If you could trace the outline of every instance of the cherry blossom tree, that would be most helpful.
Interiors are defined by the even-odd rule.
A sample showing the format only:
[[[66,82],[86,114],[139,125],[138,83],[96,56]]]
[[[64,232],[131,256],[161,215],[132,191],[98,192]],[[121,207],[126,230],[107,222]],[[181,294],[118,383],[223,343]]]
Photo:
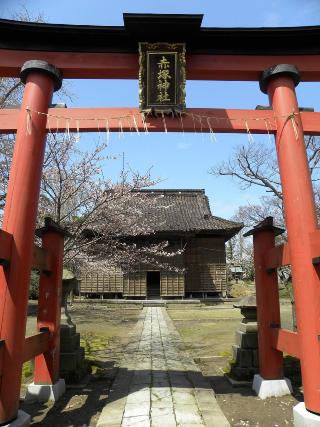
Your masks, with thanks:
[[[106,143],[100,143],[93,145],[90,151],[81,151],[76,137],[66,135],[58,136],[53,134],[48,137],[47,146],[41,190],[39,213],[39,220],[49,215],[59,224],[67,228],[71,236],[66,238],[65,247],[65,264],[74,268],[85,265],[86,269],[90,268],[94,269],[115,266],[126,268],[140,262],[145,263],[167,264],[165,259],[178,254],[167,250],[168,242],[155,240],[151,243],[142,237],[154,235],[154,217],[158,208],[158,200],[161,195],[151,197],[147,193],[139,192],[140,189],[154,185],[157,181],[151,179],[150,170],[142,175],[135,171],[123,172],[116,183],[104,177],[103,166],[106,162],[115,160],[107,155]]]
[[[154,243],[147,243],[140,237],[154,235],[154,227],[151,214],[157,209],[157,198],[162,196],[149,197],[145,194],[135,190],[151,186],[158,182],[151,178],[150,170],[143,174],[131,170],[122,174],[117,182],[113,182],[104,176],[103,171],[105,163],[115,160],[107,154],[107,143],[92,143],[89,150],[82,150],[76,135],[48,133],[39,206],[38,225],[42,226],[44,217],[49,216],[59,224],[67,228],[70,234],[65,243],[65,265],[75,270],[82,268],[103,268],[117,265],[126,268],[140,262],[153,263],[171,268],[169,258],[178,254],[168,249],[168,242],[154,239]],[[0,135],[0,213],[3,213],[14,143],[15,135]],[[18,79],[4,79],[0,80],[0,108],[20,107],[23,91],[23,87]],[[136,236],[140,236],[139,244],[135,242]]]

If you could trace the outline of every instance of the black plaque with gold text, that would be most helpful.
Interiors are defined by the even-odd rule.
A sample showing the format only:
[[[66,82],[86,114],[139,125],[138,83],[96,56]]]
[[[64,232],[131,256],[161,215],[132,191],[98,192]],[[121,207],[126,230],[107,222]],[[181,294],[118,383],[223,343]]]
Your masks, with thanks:
[[[185,44],[155,43],[140,43],[139,46],[140,59],[139,57],[140,69],[139,74],[140,96],[140,108],[142,111],[153,112],[169,113],[182,111],[185,107]]]

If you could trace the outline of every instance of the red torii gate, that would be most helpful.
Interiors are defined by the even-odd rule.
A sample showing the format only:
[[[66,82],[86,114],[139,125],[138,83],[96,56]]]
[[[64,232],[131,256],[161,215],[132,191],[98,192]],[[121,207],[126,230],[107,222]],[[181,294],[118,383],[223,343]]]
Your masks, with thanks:
[[[212,51],[200,52],[193,47],[187,56],[187,78],[211,80],[259,80],[261,90],[269,95],[272,111],[190,109],[184,120],[184,131],[195,131],[192,116],[203,115],[213,117],[211,124],[215,132],[229,132],[246,133],[249,125],[251,133],[274,133],[276,140],[276,147],[283,192],[286,224],[288,233],[288,245],[274,247],[274,231],[270,223],[257,228],[254,233],[261,381],[274,381],[283,379],[282,351],[300,357],[306,410],[302,413],[295,411],[296,426],[309,417],[315,417],[314,422],[320,423],[320,298],[318,267],[314,261],[320,254],[320,241],[313,194],[304,141],[304,133],[320,135],[320,113],[299,112],[295,89],[299,81],[320,81],[320,53],[314,45],[314,32],[306,35],[299,29],[306,47],[295,52],[286,53],[285,45],[291,40],[278,29],[276,36],[280,49],[269,55],[241,50],[235,55],[233,46],[229,46],[228,54]],[[21,50],[21,41],[10,47],[10,29],[17,30],[14,23],[3,21],[6,32],[5,45],[0,40],[0,76],[5,77],[21,77],[25,85],[23,103],[19,110],[4,110],[0,112],[0,132],[17,132],[1,237],[0,259],[5,261],[0,269],[0,336],[2,340],[0,351],[0,425],[8,424],[17,417],[22,362],[37,353],[43,363],[36,365],[35,380],[37,384],[56,384],[58,377],[58,368],[54,358],[59,332],[59,322],[56,316],[59,303],[59,280],[61,276],[61,264],[56,266],[51,288],[55,295],[55,309],[48,314],[45,307],[48,302],[47,294],[39,302],[44,324],[50,328],[49,338],[43,339],[43,332],[31,341],[36,343],[35,349],[26,351],[30,339],[25,340],[25,331],[30,269],[33,263],[32,252],[46,133],[50,126],[47,114],[60,117],[59,131],[67,127],[72,131],[97,131],[97,125],[91,118],[137,114],[137,109],[49,109],[53,91],[61,88],[62,74],[66,78],[138,78],[138,55],[122,46],[109,51],[79,51],[79,46],[68,52],[61,46],[39,47],[36,30],[43,29],[45,35],[53,29],[56,36],[63,31],[60,26],[40,24],[19,24],[33,34],[34,49]],[[275,268],[288,263],[292,265],[293,282],[297,315],[298,333],[280,329],[280,315]],[[209,43],[206,39],[210,31],[203,35],[200,27],[188,34],[190,19],[185,15],[172,17],[165,15],[163,19],[172,23],[152,38],[167,37],[172,40],[190,39],[194,46],[198,37],[200,43]],[[136,121],[138,130],[164,131],[162,119],[147,117],[146,124],[141,120]],[[125,16],[126,25],[138,21],[137,37],[141,40],[141,29],[145,23],[154,27],[155,17],[139,15],[138,18]],[[181,131],[180,118],[168,118],[166,131]],[[226,43],[236,43],[236,37],[248,30],[234,30],[233,38]],[[118,121],[110,120],[109,131],[118,131]],[[186,24],[184,32],[176,29],[176,22]],[[268,29],[254,30],[260,35],[269,36]],[[201,128],[203,132],[211,132],[205,121]],[[132,24],[126,36],[132,40]],[[61,242],[51,244],[61,251]],[[123,131],[129,131],[130,127],[123,123]],[[78,32],[91,31],[77,26]],[[112,33],[111,43],[118,37]],[[292,40],[297,35],[292,28]],[[271,126],[265,127],[265,119]]]

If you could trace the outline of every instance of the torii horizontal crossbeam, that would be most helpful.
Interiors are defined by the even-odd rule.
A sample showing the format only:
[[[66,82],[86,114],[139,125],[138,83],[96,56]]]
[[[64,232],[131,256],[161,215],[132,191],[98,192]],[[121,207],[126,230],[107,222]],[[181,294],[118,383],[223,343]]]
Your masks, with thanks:
[[[192,108],[187,110],[180,116],[172,118],[171,116],[159,117],[145,116],[146,126],[149,132],[192,132],[243,133],[249,132],[258,134],[275,133],[276,127],[273,111],[269,110],[218,109]],[[53,108],[49,109],[47,124],[47,129],[56,132],[63,132],[67,129],[72,132],[94,132],[103,131],[117,132],[121,131],[126,132],[145,131],[143,118],[138,108]],[[0,133],[12,133],[16,132],[18,121],[19,109],[1,109],[0,114]],[[320,113],[312,112],[301,112],[304,133],[308,135],[320,135]],[[37,113],[38,112],[30,112],[31,116]]]
[[[52,52],[0,49],[1,62],[0,69],[0,77],[19,77],[21,68],[25,61],[33,59],[41,59],[53,64],[62,71],[64,78],[71,79],[138,79],[139,67],[138,55],[133,53],[108,53],[64,52]],[[282,63],[295,64],[299,70],[302,81],[320,81],[320,55],[284,55],[280,57],[273,55],[210,55],[192,54],[187,56],[186,67],[186,76],[188,80],[257,81],[264,70],[280,62]]]

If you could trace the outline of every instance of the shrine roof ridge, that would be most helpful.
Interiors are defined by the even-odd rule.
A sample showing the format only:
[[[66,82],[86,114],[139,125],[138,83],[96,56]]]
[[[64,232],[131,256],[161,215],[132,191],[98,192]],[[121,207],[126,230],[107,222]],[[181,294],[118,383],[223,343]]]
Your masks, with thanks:
[[[260,55],[320,54],[320,45],[318,41],[320,36],[320,26],[286,27],[245,27],[239,28],[201,27],[203,15],[197,14],[128,14],[123,14],[124,26],[103,26],[38,23],[0,19],[0,49],[65,52],[112,53],[138,53],[138,42],[167,42],[186,43],[187,54]]]
[[[149,188],[147,189],[136,189],[132,190],[133,192],[152,193],[168,193],[185,194],[194,193],[199,194],[205,194],[205,189],[175,189],[155,189]]]
[[[208,198],[205,193],[205,189],[151,189],[141,189],[133,190],[133,192],[142,193],[146,194],[150,197],[155,197],[164,196],[157,199],[157,209],[151,209],[146,203],[146,210],[144,213],[153,224],[154,230],[158,233],[195,233],[209,235],[217,235],[224,236],[225,239],[229,239],[241,230],[243,224],[212,215]]]

